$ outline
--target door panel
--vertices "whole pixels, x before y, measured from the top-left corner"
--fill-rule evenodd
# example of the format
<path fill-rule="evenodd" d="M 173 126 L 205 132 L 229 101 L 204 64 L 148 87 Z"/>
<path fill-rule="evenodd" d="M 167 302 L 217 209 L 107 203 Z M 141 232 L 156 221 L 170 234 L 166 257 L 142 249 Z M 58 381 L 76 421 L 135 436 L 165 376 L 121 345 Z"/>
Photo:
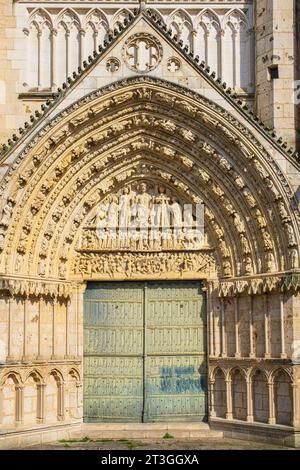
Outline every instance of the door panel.
<path fill-rule="evenodd" d="M 167 283 L 149 283 L 145 289 L 146 303 L 145 321 L 146 327 L 146 369 L 145 388 L 146 404 L 145 419 L 150 421 L 179 420 L 196 420 L 203 419 L 206 414 L 206 367 L 205 344 L 205 314 L 202 294 L 199 283 L 187 282 L 169 282 Z"/>
<path fill-rule="evenodd" d="M 143 401 L 143 291 L 140 285 L 119 283 L 92 283 L 85 292 L 84 311 L 84 415 L 86 421 L 140 421 L 142 413 Z"/>
<path fill-rule="evenodd" d="M 115 282 L 113 283 L 90 283 L 85 294 L 84 311 L 84 421 L 133 421 L 202 420 L 206 415 L 206 376 L 205 311 L 202 293 L 199 282 L 173 282 L 147 283 Z"/>

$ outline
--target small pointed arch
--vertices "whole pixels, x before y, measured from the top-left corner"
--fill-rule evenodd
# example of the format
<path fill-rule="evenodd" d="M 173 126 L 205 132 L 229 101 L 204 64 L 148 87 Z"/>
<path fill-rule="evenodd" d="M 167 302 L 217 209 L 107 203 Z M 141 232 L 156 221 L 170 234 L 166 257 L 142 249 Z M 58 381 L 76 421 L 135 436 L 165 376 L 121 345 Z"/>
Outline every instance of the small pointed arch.
<path fill-rule="evenodd" d="M 23 383 L 21 376 L 18 371 L 12 370 L 7 372 L 2 376 L 2 377 L 0 381 L 0 386 L 3 386 L 8 379 L 10 379 L 14 382 L 15 386 L 19 386 L 24 384 Z"/>
<path fill-rule="evenodd" d="M 98 9 L 99 8 L 94 8 L 87 14 L 84 23 L 84 27 L 85 29 L 87 25 L 93 26 L 94 31 L 98 31 L 102 26 L 107 32 L 109 28 L 109 22 L 104 12 Z"/>
<path fill-rule="evenodd" d="M 218 16 L 214 11 L 209 8 L 206 8 L 198 14 L 194 22 L 196 31 L 198 29 L 200 25 L 208 32 L 209 26 L 212 25 L 219 31 L 221 28 L 221 24 L 220 20 Z"/>
<path fill-rule="evenodd" d="M 121 8 L 115 13 L 111 20 L 110 27 L 111 31 L 112 30 L 117 26 L 119 25 L 123 26 L 124 19 L 128 17 L 128 15 L 132 12 L 127 8 Z"/>
<path fill-rule="evenodd" d="M 40 384 L 44 383 L 44 378 L 41 372 L 36 369 L 31 369 L 26 375 L 24 379 L 24 383 L 31 377 L 32 377 L 35 383 Z"/>
<path fill-rule="evenodd" d="M 93 51 L 97 50 L 98 46 L 102 44 L 107 35 L 109 31 L 109 23 L 107 18 L 105 14 L 98 9 L 96 8 L 91 10 L 86 17 L 84 26 L 85 34 L 83 39 L 84 45 L 84 54 L 87 58 Z"/>
<path fill-rule="evenodd" d="M 232 379 L 234 374 L 237 372 L 241 373 L 244 379 L 246 379 L 247 372 L 248 371 L 238 365 L 231 367 L 228 371 L 228 376 Z"/>
<path fill-rule="evenodd" d="M 222 21 L 222 26 L 224 30 L 228 24 L 231 27 L 233 31 L 237 31 L 237 27 L 238 29 L 241 25 L 244 26 L 247 30 L 250 27 L 248 19 L 246 15 L 241 10 L 237 9 L 231 9 L 231 10 L 227 12 Z"/>
<path fill-rule="evenodd" d="M 221 26 L 219 18 L 216 13 L 208 8 L 198 14 L 195 21 L 195 29 L 197 33 L 197 40 L 195 43 L 194 52 L 211 67 L 212 70 L 216 72 L 220 77 L 221 73 L 221 49 L 220 36 Z"/>
<path fill-rule="evenodd" d="M 262 368 L 254 366 L 251 370 L 249 374 L 249 378 L 252 379 L 254 379 L 253 378 L 257 372 L 259 372 L 263 374 L 265 380 L 268 382 L 269 378 L 267 371 Z"/>
<path fill-rule="evenodd" d="M 53 28 L 53 24 L 52 19 L 48 12 L 42 8 L 36 8 L 30 15 L 28 19 L 29 28 L 31 25 L 35 25 L 35 26 L 40 32 L 43 28 L 45 24 L 46 25 L 52 30 Z"/>
<path fill-rule="evenodd" d="M 55 368 L 50 371 L 48 375 L 51 376 L 53 376 L 56 382 L 60 385 L 64 383 L 65 381 L 63 374 L 60 370 Z"/>
<path fill-rule="evenodd" d="M 272 370 L 269 376 L 269 378 L 270 382 L 274 384 L 275 379 L 278 374 L 282 372 L 286 374 L 289 378 L 292 384 L 293 380 L 293 377 L 289 369 L 284 368 L 284 367 L 279 366 Z"/>
<path fill-rule="evenodd" d="M 78 383 L 79 382 L 81 381 L 81 378 L 79 370 L 73 367 L 70 370 L 69 368 L 68 375 L 69 375 L 76 379 Z"/>
<path fill-rule="evenodd" d="M 192 33 L 194 29 L 192 20 L 189 14 L 185 10 L 181 9 L 177 9 L 170 15 L 167 21 L 167 25 L 171 30 L 177 37 L 178 39 L 182 40 L 184 45 L 189 47 L 190 50 L 193 50 L 193 40 Z"/>
<path fill-rule="evenodd" d="M 81 28 L 81 22 L 79 17 L 75 11 L 71 8 L 65 8 L 65 9 L 61 11 L 57 17 L 55 22 L 55 26 L 57 27 L 61 25 L 65 28 L 66 31 L 70 31 L 71 28 L 75 26 L 79 31 Z"/>
<path fill-rule="evenodd" d="M 166 24 L 167 22 L 168 27 L 170 27 L 173 21 L 177 18 L 176 22 L 178 22 L 178 18 L 179 19 L 179 23 L 186 24 L 192 29 L 193 29 L 193 22 L 190 15 L 189 14 L 186 10 L 179 8 L 176 9 L 176 10 L 171 13 L 167 19 Z"/>

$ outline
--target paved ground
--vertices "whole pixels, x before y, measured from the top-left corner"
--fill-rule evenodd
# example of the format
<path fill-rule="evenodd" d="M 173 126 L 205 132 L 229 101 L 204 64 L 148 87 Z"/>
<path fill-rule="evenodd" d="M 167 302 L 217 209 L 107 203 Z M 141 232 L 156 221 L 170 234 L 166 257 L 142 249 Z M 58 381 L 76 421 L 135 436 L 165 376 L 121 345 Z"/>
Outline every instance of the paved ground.
<path fill-rule="evenodd" d="M 80 440 L 65 440 L 41 446 L 32 446 L 25 448 L 32 450 L 89 450 L 87 449 L 96 450 L 167 450 L 171 451 L 176 450 L 290 450 L 295 449 L 275 445 L 224 438 L 204 438 L 196 440 L 177 440 L 170 438 L 157 440 L 130 440 L 122 439 L 118 440 L 100 439 L 90 439 L 86 437 Z"/>

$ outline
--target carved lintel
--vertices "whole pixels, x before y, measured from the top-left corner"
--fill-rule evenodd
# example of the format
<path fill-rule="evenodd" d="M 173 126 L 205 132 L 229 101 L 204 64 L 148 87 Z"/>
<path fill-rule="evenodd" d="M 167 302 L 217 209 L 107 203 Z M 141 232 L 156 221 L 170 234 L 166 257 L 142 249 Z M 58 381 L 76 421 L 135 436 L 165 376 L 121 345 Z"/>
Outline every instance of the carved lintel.
<path fill-rule="evenodd" d="M 75 259 L 72 271 L 74 276 L 81 276 L 85 279 L 116 279 L 120 280 L 129 279 L 200 279 L 214 277 L 216 272 L 215 259 L 213 253 L 211 252 L 172 252 L 148 253 L 143 252 L 137 253 L 125 253 L 119 252 L 107 254 L 105 253 L 80 253 Z"/>

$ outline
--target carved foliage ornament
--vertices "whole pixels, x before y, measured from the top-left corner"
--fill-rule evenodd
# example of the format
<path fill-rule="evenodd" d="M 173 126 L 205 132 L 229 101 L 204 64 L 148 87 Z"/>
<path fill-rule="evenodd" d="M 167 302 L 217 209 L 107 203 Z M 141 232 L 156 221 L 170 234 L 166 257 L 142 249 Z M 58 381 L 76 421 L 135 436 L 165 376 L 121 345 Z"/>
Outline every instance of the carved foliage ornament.
<path fill-rule="evenodd" d="M 155 69 L 162 59 L 163 49 L 161 44 L 156 37 L 150 34 L 142 33 L 137 33 L 126 40 L 123 50 L 123 59 L 128 68 L 135 72 L 144 73 Z"/>

